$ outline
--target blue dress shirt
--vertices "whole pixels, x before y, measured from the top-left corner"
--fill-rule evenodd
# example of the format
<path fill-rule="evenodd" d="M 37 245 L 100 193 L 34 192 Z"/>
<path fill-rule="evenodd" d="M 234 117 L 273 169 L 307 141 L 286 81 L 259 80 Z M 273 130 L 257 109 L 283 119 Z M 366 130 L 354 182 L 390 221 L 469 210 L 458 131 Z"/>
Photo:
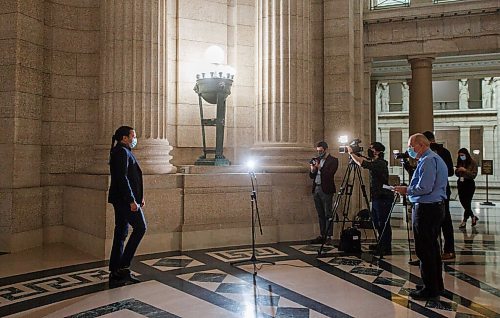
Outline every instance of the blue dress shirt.
<path fill-rule="evenodd" d="M 445 163 L 440 156 L 435 153 L 430 149 L 424 152 L 419 160 L 409 186 L 407 190 L 407 194 L 410 202 L 417 203 L 434 203 L 442 201 L 446 199 L 446 190 L 448 179 L 448 169 Z"/>

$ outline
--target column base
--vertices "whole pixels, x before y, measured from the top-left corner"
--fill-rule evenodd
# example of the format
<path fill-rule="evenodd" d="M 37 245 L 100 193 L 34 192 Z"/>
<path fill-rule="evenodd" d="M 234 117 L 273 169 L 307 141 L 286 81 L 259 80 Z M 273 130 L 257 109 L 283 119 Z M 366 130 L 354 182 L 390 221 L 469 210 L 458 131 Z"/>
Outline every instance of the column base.
<path fill-rule="evenodd" d="M 174 148 L 168 144 L 168 140 L 144 139 L 139 139 L 138 146 L 132 150 L 139 163 L 142 171 L 144 175 L 165 174 L 169 174 L 176 173 L 177 168 L 170 163 L 171 158 L 170 151 Z M 100 174 L 104 175 L 109 174 L 109 163 L 110 145 L 97 145 L 94 149 L 94 164 L 82 170 L 81 173 L 96 174 Z"/>

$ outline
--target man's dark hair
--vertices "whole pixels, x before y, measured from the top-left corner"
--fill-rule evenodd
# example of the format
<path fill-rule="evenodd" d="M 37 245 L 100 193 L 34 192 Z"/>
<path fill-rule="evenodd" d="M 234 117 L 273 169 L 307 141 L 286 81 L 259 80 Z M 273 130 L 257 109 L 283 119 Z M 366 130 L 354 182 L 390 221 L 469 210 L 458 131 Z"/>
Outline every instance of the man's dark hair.
<path fill-rule="evenodd" d="M 378 142 L 372 142 L 371 145 L 373 149 L 380 152 L 384 152 L 385 151 L 385 147 L 382 143 Z"/>
<path fill-rule="evenodd" d="M 110 150 L 110 155 L 112 151 L 112 150 L 115 145 L 115 140 L 118 144 L 122 140 L 124 136 L 129 136 L 131 131 L 135 129 L 129 126 L 122 126 L 117 129 L 112 137 L 112 142 Z"/>
<path fill-rule="evenodd" d="M 328 145 L 325 141 L 321 141 L 317 143 L 317 147 L 321 147 L 325 149 L 328 149 Z"/>
<path fill-rule="evenodd" d="M 429 131 L 425 131 L 424 133 L 423 131 L 423 135 L 431 142 L 435 142 L 435 137 L 433 133 L 434 132 Z"/>

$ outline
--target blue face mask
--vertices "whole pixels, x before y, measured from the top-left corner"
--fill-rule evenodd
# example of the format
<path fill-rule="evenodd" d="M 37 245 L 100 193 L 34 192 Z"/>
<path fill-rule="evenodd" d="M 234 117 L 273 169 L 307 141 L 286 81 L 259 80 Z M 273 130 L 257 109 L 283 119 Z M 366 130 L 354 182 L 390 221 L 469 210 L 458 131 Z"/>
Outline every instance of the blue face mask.
<path fill-rule="evenodd" d="M 466 156 L 464 155 L 460 155 L 460 159 L 463 161 L 465 161 L 466 160 Z"/>
<path fill-rule="evenodd" d="M 130 145 L 131 148 L 135 148 L 137 144 L 137 138 L 134 137 L 132 140 L 131 144 Z"/>
<path fill-rule="evenodd" d="M 414 159 L 416 159 L 416 158 L 418 154 L 417 153 L 414 149 L 414 147 L 408 147 L 407 151 L 410 157 Z"/>

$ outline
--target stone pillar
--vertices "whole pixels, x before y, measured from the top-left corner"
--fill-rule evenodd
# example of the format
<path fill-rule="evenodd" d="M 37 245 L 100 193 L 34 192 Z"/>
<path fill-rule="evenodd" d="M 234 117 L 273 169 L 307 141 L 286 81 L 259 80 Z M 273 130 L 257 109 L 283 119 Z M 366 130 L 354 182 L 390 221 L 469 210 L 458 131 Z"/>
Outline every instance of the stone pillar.
<path fill-rule="evenodd" d="M 459 137 L 460 143 L 460 148 L 467 148 L 472 155 L 472 149 L 470 149 L 470 127 L 460 127 L 460 139 Z"/>
<path fill-rule="evenodd" d="M 310 14 L 311 1 L 291 1 L 279 0 L 273 2 L 259 1 L 258 8 L 258 89 L 256 135 L 256 142 L 252 150 L 255 155 L 259 157 L 260 164 L 264 166 L 304 166 L 313 151 L 313 142 L 311 138 L 311 100 L 312 84 Z"/>
<path fill-rule="evenodd" d="M 43 241 L 43 216 L 46 211 L 42 208 L 43 190 L 41 186 L 42 146 L 48 135 L 42 128 L 42 120 L 45 70 L 44 63 L 44 4 L 39 1 L 28 2 L 20 1 L 4 1 L 0 10 L 1 39 L 0 46 L 0 151 L 2 158 L 0 165 L 0 252 L 13 252 L 41 245 Z"/>
<path fill-rule="evenodd" d="M 106 0 L 101 3 L 101 71 L 99 111 L 99 145 L 96 150 L 96 165 L 92 168 L 94 172 L 109 173 L 106 163 L 113 133 L 119 126 L 127 125 L 135 128 L 138 139 L 138 145 L 135 153 L 145 174 L 159 174 L 176 172 L 176 168 L 170 162 L 170 147 L 166 134 L 168 93 L 167 34 L 167 0 L 155 0 L 116 1 Z"/>
<path fill-rule="evenodd" d="M 409 133 L 413 134 L 426 131 L 433 131 L 433 112 L 432 79 L 432 57 L 412 57 L 408 59 L 411 66 L 412 74 L 412 78 L 410 88 L 409 122 Z"/>
<path fill-rule="evenodd" d="M 494 160 L 493 165 L 494 163 L 494 170 L 495 180 L 500 174 L 500 158 L 498 158 L 498 147 L 492 145 L 498 145 L 498 138 L 495 137 L 495 131 L 497 126 L 483 126 L 483 150 L 482 148 L 483 154 L 483 159 Z"/>
<path fill-rule="evenodd" d="M 381 128 L 380 131 L 380 136 L 377 136 L 377 140 L 386 146 L 386 159 L 391 158 L 389 157 L 393 154 L 390 153 L 390 128 Z M 372 141 L 369 141 L 365 144 L 370 145 L 368 144 Z"/>
<path fill-rule="evenodd" d="M 410 134 L 409 133 L 409 129 L 407 128 L 402 128 L 402 150 L 401 152 L 407 151 L 406 150 L 408 146 L 407 142 L 409 138 Z"/>

